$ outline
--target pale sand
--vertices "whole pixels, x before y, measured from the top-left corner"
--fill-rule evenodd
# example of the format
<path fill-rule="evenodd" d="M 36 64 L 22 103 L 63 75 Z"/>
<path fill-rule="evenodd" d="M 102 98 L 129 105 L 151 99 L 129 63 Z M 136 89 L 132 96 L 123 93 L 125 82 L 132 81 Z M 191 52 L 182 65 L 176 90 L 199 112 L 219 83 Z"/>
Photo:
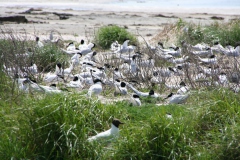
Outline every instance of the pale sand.
<path fill-rule="evenodd" d="M 53 34 L 57 36 L 57 32 L 61 34 L 62 38 L 65 40 L 73 40 L 78 42 L 82 39 L 88 39 L 90 42 L 94 37 L 94 35 L 98 28 L 107 25 L 116 25 L 127 28 L 127 30 L 135 34 L 141 39 L 140 35 L 149 40 L 150 40 L 160 32 L 163 28 L 166 25 L 177 22 L 180 18 L 188 22 L 205 25 L 213 23 L 214 21 L 223 22 L 227 22 L 233 19 L 239 19 L 240 13 L 238 8 L 228 9 L 202 9 L 166 8 L 159 11 L 155 9 L 141 11 L 137 10 L 136 11 L 133 6 L 133 11 L 124 11 L 124 8 L 119 8 L 118 11 L 112 11 L 109 9 L 105 8 L 101 10 L 94 10 L 78 11 L 69 9 L 61 10 L 54 9 L 48 8 L 42 8 L 41 11 L 35 11 L 30 14 L 20 14 L 25 16 L 29 21 L 40 22 L 38 23 L 28 23 L 26 24 L 22 23 L 18 24 L 14 23 L 5 23 L 0 26 L 1 29 L 12 29 L 19 34 L 27 32 L 27 34 L 32 36 L 31 39 L 38 35 L 42 39 L 48 38 L 50 31 L 53 30 L 58 31 Z M 19 15 L 20 12 L 23 12 L 29 9 L 29 7 L 2 7 L 2 5 L 9 2 L 4 2 L 1 0 L 0 10 L 1 16 L 8 16 Z M 52 12 L 74 14 L 65 20 L 60 20 L 57 15 L 52 14 Z M 211 19 L 212 16 L 223 17 L 225 20 L 215 20 Z M 167 17 L 156 16 L 160 14 Z M 104 0 L 100 3 L 106 2 Z"/>

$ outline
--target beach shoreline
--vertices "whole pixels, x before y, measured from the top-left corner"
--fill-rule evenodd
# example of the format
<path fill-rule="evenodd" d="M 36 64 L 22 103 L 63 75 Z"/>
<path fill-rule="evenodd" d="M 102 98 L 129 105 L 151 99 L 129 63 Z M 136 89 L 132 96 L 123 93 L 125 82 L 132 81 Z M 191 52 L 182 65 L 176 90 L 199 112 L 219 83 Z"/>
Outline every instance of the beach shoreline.
<path fill-rule="evenodd" d="M 140 34 L 140 35 L 148 40 L 150 40 L 162 30 L 166 25 L 175 23 L 181 19 L 184 21 L 204 25 L 208 25 L 214 22 L 219 22 L 221 23 L 228 22 L 234 19 L 239 19 L 240 13 L 238 7 L 234 8 L 227 8 L 221 9 L 217 8 L 213 9 L 205 8 L 186 8 L 176 7 L 160 9 L 159 11 L 154 9 L 154 8 L 150 10 L 146 9 L 142 11 L 138 9 L 134 10 L 132 6 L 132 10 L 126 9 L 126 10 L 118 8 L 118 10 L 106 8 L 99 9 L 95 7 L 90 10 L 75 10 L 71 8 L 65 9 L 54 9 L 50 7 L 52 6 L 44 3 L 45 7 L 34 7 L 32 13 L 23 13 L 33 7 L 26 6 L 22 3 L 23 6 L 19 6 L 9 5 L 4 7 L 5 2 L 0 4 L 0 12 L 1 16 L 14 16 L 18 15 L 25 16 L 29 23 L 9 23 L 5 22 L 0 25 L 0 28 L 10 28 L 20 34 L 24 34 L 26 33 L 33 37 L 40 36 L 41 39 L 46 39 L 49 35 L 50 31 L 53 30 L 60 33 L 63 39 L 66 40 L 80 41 L 82 39 L 86 39 L 92 40 L 98 28 L 108 25 L 117 25 L 126 29 L 136 35 Z M 72 15 L 70 16 L 66 16 L 66 19 L 60 19 L 59 16 L 53 13 Z M 98 7 L 101 8 L 101 5 L 104 5 L 107 0 L 102 0 Z M 52 3 L 52 5 L 56 4 L 61 5 L 66 3 Z M 88 3 L 85 5 L 92 5 L 92 3 Z"/>

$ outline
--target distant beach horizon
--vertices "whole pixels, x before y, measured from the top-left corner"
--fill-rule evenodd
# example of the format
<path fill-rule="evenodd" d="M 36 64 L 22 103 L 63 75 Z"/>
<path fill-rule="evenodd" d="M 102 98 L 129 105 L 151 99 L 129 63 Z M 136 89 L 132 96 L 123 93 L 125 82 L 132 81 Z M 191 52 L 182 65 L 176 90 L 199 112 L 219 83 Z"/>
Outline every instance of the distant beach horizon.
<path fill-rule="evenodd" d="M 11 1 L 5 2 L 7 1 L 0 0 L 0 7 L 11 7 L 34 8 L 43 8 L 65 10 L 74 10 L 79 11 L 77 10 L 108 11 L 122 11 L 145 12 L 187 12 L 197 12 L 195 13 L 202 12 L 215 13 L 234 14 L 238 14 L 240 11 L 240 0 L 203 0 L 199 1 L 187 0 L 171 0 L 167 1 L 163 0 L 101 0 L 97 1 L 89 0 L 88 1 L 84 0 L 66 0 L 68 1 L 60 0 L 53 0 L 49 1 L 43 0 L 19 0 Z"/>

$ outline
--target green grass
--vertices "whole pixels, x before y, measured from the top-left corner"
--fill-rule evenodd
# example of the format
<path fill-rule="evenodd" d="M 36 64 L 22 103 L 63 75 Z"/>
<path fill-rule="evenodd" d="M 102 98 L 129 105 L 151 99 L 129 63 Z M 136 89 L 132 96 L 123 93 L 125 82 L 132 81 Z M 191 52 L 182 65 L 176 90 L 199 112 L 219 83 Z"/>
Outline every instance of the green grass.
<path fill-rule="evenodd" d="M 61 63 L 66 66 L 62 66 L 64 67 L 68 66 L 68 62 L 69 58 L 66 54 L 64 54 L 58 46 L 54 44 L 47 44 L 42 48 L 35 48 L 34 55 L 33 53 L 31 57 L 29 57 L 29 61 L 35 62 L 38 67 L 40 71 L 44 71 L 47 72 L 51 71 L 55 69 L 56 63 L 60 62 Z"/>
<path fill-rule="evenodd" d="M 124 102 L 119 102 L 107 105 L 101 103 L 95 99 L 92 100 L 86 99 L 85 95 L 77 93 L 62 95 L 40 96 L 34 97 L 22 96 L 22 101 L 16 105 L 14 102 L 10 109 L 7 102 L 1 101 L 2 106 L 0 114 L 1 116 L 1 138 L 0 151 L 5 151 L 0 154 L 0 159 L 9 159 L 13 158 L 18 159 L 187 159 L 191 158 L 196 159 L 225 159 L 229 157 L 236 159 L 240 156 L 239 147 L 239 113 L 240 109 L 239 100 L 239 96 L 227 90 L 213 90 L 204 92 L 196 92 L 186 105 L 169 105 L 157 106 L 153 104 L 149 105 L 145 101 L 142 107 L 133 107 Z M 110 143 L 98 142 L 91 144 L 86 141 L 87 138 L 109 128 L 113 117 L 121 119 L 125 124 L 120 127 L 120 136 L 117 141 Z M 172 113 L 173 119 L 166 118 L 166 112 Z M 202 99 L 206 101 L 198 101 Z"/>
<path fill-rule="evenodd" d="M 137 45 L 138 43 L 137 37 L 133 35 L 133 34 L 129 32 L 125 29 L 115 25 L 111 26 L 106 26 L 99 28 L 95 36 L 95 38 L 94 40 L 98 46 L 99 46 L 103 49 L 110 49 L 112 43 L 116 41 L 118 41 L 118 43 L 122 44 L 125 40 L 129 39 L 130 40 L 129 44 L 132 44 Z"/>
<path fill-rule="evenodd" d="M 210 25 L 202 26 L 204 25 L 198 24 L 188 23 L 183 21 L 180 19 L 176 26 L 178 30 L 178 41 L 179 43 L 184 40 L 188 43 L 195 45 L 195 44 L 199 43 L 203 43 L 203 42 L 207 44 L 212 45 L 216 42 L 218 42 L 224 46 L 228 44 L 235 46 L 236 43 L 239 42 L 240 38 L 240 21 L 238 20 L 234 20 L 226 23 L 216 22 L 215 22 Z M 180 30 L 184 28 L 188 28 L 186 32 Z"/>

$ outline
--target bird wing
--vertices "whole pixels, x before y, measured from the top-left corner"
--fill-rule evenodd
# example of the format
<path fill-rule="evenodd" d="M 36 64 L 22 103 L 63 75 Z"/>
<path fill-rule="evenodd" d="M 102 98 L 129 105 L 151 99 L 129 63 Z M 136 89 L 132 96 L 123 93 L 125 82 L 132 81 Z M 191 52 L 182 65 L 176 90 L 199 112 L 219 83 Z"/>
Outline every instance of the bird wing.
<path fill-rule="evenodd" d="M 109 130 L 99 133 L 96 135 L 89 138 L 88 137 L 88 141 L 98 140 L 103 138 L 107 138 L 107 137 L 111 136 L 110 128 Z"/>
<path fill-rule="evenodd" d="M 128 44 L 129 40 L 128 40 L 124 41 L 124 42 L 122 46 L 123 50 L 124 49 L 128 47 Z"/>
<path fill-rule="evenodd" d="M 93 43 L 89 43 L 88 46 L 89 49 L 91 49 L 95 46 L 94 45 Z"/>

